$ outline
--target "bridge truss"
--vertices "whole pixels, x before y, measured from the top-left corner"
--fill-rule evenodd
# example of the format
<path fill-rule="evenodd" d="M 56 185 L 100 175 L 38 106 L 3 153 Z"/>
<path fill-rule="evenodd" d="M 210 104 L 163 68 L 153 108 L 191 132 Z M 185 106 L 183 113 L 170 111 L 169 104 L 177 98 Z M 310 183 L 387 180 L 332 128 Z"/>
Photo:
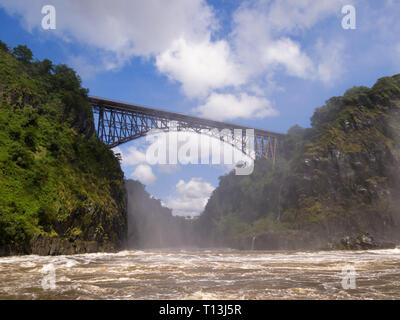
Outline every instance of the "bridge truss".
<path fill-rule="evenodd" d="M 250 136 L 246 135 L 246 129 L 253 129 L 231 123 L 223 122 L 161 110 L 109 100 L 96 97 L 88 97 L 93 109 L 97 123 L 96 128 L 97 136 L 108 146 L 112 148 L 132 140 L 145 136 L 155 130 L 167 131 L 184 131 L 193 132 L 201 134 L 208 134 L 231 144 L 249 156 L 254 157 L 263 157 L 271 160 L 274 164 L 278 157 L 279 146 L 284 134 L 259 129 L 254 129 L 254 136 Z M 246 147 L 247 139 L 254 139 L 254 152 L 250 153 Z M 235 133 L 235 129 L 241 129 L 243 134 L 239 138 Z"/>

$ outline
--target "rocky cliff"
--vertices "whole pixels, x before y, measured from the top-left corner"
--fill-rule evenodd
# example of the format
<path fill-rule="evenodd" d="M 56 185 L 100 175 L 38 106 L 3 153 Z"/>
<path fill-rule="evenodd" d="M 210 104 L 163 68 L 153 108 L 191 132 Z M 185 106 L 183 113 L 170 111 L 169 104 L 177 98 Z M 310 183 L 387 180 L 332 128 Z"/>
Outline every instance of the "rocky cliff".
<path fill-rule="evenodd" d="M 126 216 L 126 197 L 122 171 L 118 161 L 110 150 L 100 142 L 94 134 L 94 125 L 91 107 L 87 101 L 87 90 L 82 88 L 80 80 L 73 70 L 64 65 L 53 65 L 50 60 L 32 61 L 32 53 L 24 46 L 19 46 L 12 51 L 1 42 L 0 51 L 0 255 L 37 253 L 46 254 L 78 253 L 118 249 L 124 245 L 127 225 Z"/>
<path fill-rule="evenodd" d="M 336 97 L 329 100 L 326 105 L 316 110 L 312 118 L 312 128 L 304 132 L 301 147 L 292 160 L 291 173 L 284 196 L 286 200 L 282 219 L 288 222 L 294 227 L 310 231 L 320 238 L 333 239 L 347 235 L 354 236 L 361 233 L 369 233 L 378 238 L 391 239 L 398 239 L 399 232 L 400 210 L 398 201 L 400 189 L 400 121 L 400 75 L 380 79 L 372 88 L 356 87 L 349 90 L 341 97 Z"/>
<path fill-rule="evenodd" d="M 264 159 L 257 161 L 253 175 L 246 177 L 237 177 L 232 173 L 221 178 L 219 187 L 215 190 L 198 224 L 199 239 L 212 239 L 211 244 L 220 244 L 244 248 L 273 249 L 326 248 L 359 246 L 358 239 L 375 238 L 375 248 L 388 241 L 399 241 L 400 237 L 400 152 L 400 75 L 379 79 L 372 88 L 356 87 L 349 90 L 342 96 L 329 99 L 323 107 L 317 109 L 312 118 L 312 127 L 305 129 L 296 126 L 291 129 L 280 148 L 280 159 L 276 167 Z"/>

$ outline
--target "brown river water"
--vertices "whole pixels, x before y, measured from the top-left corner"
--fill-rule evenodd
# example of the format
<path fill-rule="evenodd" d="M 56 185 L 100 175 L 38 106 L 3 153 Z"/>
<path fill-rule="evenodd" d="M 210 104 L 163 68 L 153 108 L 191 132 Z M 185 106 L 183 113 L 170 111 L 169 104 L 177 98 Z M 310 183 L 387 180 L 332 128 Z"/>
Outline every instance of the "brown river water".
<path fill-rule="evenodd" d="M 69 256 L 16 256 L 0 258 L 0 299 L 191 299 L 400 299 L 400 248 L 390 250 L 305 252 L 299 251 L 239 251 L 227 249 L 191 250 L 161 250 L 125 251 L 113 254 L 100 253 Z"/>

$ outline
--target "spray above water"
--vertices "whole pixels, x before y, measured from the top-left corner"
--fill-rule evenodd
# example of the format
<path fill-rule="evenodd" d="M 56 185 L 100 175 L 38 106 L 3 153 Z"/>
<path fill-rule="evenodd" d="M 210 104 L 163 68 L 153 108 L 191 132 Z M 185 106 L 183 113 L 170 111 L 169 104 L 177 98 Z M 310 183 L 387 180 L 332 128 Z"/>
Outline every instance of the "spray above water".
<path fill-rule="evenodd" d="M 193 222 L 189 221 L 182 217 L 173 216 L 171 209 L 163 206 L 159 200 L 152 198 L 145 189 L 144 185 L 137 181 L 127 180 L 126 185 L 128 200 L 128 247 L 137 249 L 150 248 L 185 247 L 193 245 L 194 241 L 193 232 Z"/>

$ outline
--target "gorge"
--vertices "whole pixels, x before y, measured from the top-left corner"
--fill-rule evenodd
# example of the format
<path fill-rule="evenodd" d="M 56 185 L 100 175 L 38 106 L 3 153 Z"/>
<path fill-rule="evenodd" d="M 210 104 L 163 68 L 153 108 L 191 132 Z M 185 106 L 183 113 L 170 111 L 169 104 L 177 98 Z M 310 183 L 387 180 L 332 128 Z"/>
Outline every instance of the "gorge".
<path fill-rule="evenodd" d="M 220 182 L 198 220 L 190 221 L 172 215 L 171 211 L 149 195 L 141 183 L 125 179 L 117 157 L 95 136 L 93 113 L 87 100 L 88 90 L 82 88 L 80 79 L 73 70 L 64 65 L 55 65 L 49 60 L 33 61 L 32 52 L 25 46 L 18 46 L 12 50 L 1 42 L 0 58 L 0 255 L 32 254 L 51 255 L 117 251 L 128 248 L 191 247 L 225 247 L 241 249 L 273 250 L 282 249 L 352 249 L 370 244 L 371 248 L 392 247 L 399 239 L 400 154 L 399 150 L 400 126 L 400 75 L 379 79 L 372 88 L 356 87 L 349 89 L 343 96 L 330 98 L 325 105 L 314 112 L 310 128 L 291 127 L 284 139 L 277 166 L 267 159 L 257 159 L 253 175 L 237 176 L 232 172 L 220 178 Z"/>

